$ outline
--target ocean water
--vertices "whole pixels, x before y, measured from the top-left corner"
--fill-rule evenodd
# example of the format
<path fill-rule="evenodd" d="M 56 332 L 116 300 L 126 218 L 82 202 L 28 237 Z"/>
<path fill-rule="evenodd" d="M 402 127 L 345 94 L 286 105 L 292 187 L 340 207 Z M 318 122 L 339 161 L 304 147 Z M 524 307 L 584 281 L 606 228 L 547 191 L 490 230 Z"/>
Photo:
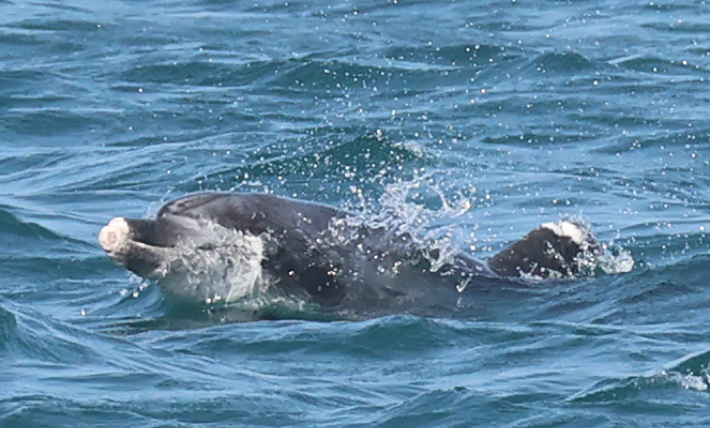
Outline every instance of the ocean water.
<path fill-rule="evenodd" d="M 8 427 L 602 427 L 707 427 L 710 423 L 710 262 L 708 243 L 710 192 L 710 6 L 703 1 L 365 1 L 159 1 L 0 1 L 0 427 Z M 98 230 L 114 216 L 149 217 L 166 201 L 195 191 L 265 191 L 350 209 L 378 222 L 394 211 L 408 218 L 410 227 L 437 245 L 486 258 L 539 224 L 573 215 L 585 219 L 612 254 L 626 254 L 635 262 L 630 272 L 598 273 L 577 280 L 465 290 L 477 303 L 468 313 L 431 318 L 399 313 L 372 319 L 326 322 L 295 316 L 256 322 L 227 322 L 200 309 L 193 312 L 168 307 L 157 288 L 114 265 L 97 245 Z"/>

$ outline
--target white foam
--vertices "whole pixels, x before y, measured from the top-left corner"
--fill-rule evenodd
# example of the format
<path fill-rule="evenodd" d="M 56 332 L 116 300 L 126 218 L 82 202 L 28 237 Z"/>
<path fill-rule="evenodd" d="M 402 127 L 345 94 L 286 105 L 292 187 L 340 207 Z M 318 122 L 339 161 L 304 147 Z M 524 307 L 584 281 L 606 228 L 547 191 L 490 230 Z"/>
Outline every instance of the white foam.
<path fill-rule="evenodd" d="M 582 254 L 578 256 L 576 262 L 580 268 L 580 272 L 585 272 L 591 275 L 596 268 L 600 269 L 607 274 L 616 274 L 629 272 L 633 269 L 635 262 L 631 254 L 622 248 L 617 248 L 613 253 L 606 244 L 600 247 L 596 246 L 596 239 L 590 235 L 589 229 L 583 225 L 568 221 L 561 221 L 558 223 L 545 223 L 540 226 L 552 231 L 559 236 L 569 238 L 581 247 Z"/>
<path fill-rule="evenodd" d="M 578 245 L 582 245 L 586 241 L 588 236 L 586 231 L 578 225 L 568 221 L 561 221 L 558 223 L 554 223 L 550 222 L 542 224 L 541 227 L 552 231 L 560 237 L 565 237 L 569 238 Z"/>

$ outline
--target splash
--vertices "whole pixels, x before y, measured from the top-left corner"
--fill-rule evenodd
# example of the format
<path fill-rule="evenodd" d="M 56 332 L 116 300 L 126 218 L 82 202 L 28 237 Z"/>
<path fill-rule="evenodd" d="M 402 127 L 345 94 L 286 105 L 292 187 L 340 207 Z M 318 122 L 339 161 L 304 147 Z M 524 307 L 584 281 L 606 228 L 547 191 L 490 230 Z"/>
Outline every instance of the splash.
<path fill-rule="evenodd" d="M 690 373 L 683 374 L 676 372 L 667 372 L 663 371 L 660 375 L 667 376 L 672 381 L 676 383 L 686 390 L 693 390 L 701 392 L 707 391 L 710 383 L 710 373 L 709 375 L 706 369 L 704 373 L 697 375 Z"/>
<path fill-rule="evenodd" d="M 479 197 L 477 189 L 472 186 L 464 190 L 453 188 L 461 183 L 449 183 L 438 174 L 426 173 L 407 181 L 399 181 L 386 185 L 383 195 L 373 204 L 360 199 L 361 210 L 346 220 L 351 226 L 358 225 L 369 228 L 386 230 L 388 242 L 397 242 L 407 236 L 419 250 L 415 254 L 427 262 L 427 269 L 433 272 L 445 272 L 445 267 L 455 263 L 457 257 L 467 248 L 473 251 L 480 249 L 474 232 L 466 233 L 462 229 L 461 218 L 477 207 L 490 203 L 490 195 Z M 577 234 L 572 237 L 581 245 L 581 253 L 574 262 L 575 266 L 564 272 L 550 272 L 550 277 L 559 279 L 594 276 L 598 274 L 617 274 L 632 271 L 635 262 L 629 252 L 611 243 L 599 243 L 592 231 L 591 223 L 581 216 L 568 216 L 555 223 L 546 223 L 541 226 L 551 229 L 564 236 L 573 231 Z M 523 273 L 523 281 L 538 282 L 544 278 Z M 343 239 L 343 243 L 350 243 L 357 235 Z M 557 251 L 551 247 L 546 251 Z"/>
<path fill-rule="evenodd" d="M 634 260 L 629 251 L 617 246 L 613 242 L 599 242 L 593 233 L 591 223 L 584 217 L 580 215 L 563 217 L 557 225 L 568 223 L 572 224 L 578 227 L 583 236 L 575 237 L 581 245 L 581 253 L 576 260 L 577 276 L 584 277 L 594 276 L 600 272 L 606 274 L 617 274 L 629 272 L 633 269 L 634 264 Z"/>
<path fill-rule="evenodd" d="M 606 274 L 617 274 L 626 273 L 632 271 L 635 264 L 635 261 L 630 252 L 620 247 L 616 247 L 612 244 L 604 244 L 602 253 L 597 260 L 597 267 L 602 270 Z"/>
<path fill-rule="evenodd" d="M 474 233 L 466 237 L 455 220 L 468 213 L 476 204 L 476 187 L 471 187 L 466 190 L 456 190 L 449 192 L 443 180 L 432 173 L 418 175 L 411 180 L 403 180 L 385 185 L 384 191 L 377 201 L 372 202 L 361 199 L 353 214 L 345 219 L 339 221 L 335 228 L 343 229 L 344 224 L 353 230 L 359 227 L 387 231 L 383 238 L 395 243 L 407 240 L 409 246 L 421 249 L 420 254 L 428 263 L 430 272 L 438 272 L 445 266 L 454 262 L 455 256 L 461 253 L 465 240 L 475 240 Z M 347 244 L 357 238 L 357 234 L 341 234 L 343 244 Z M 358 189 L 352 189 L 356 194 Z"/>
<path fill-rule="evenodd" d="M 633 269 L 635 262 L 630 252 L 619 246 L 615 245 L 613 241 L 607 242 L 598 242 L 594 236 L 592 246 L 587 243 L 582 248 L 582 254 L 577 258 L 578 268 L 581 276 L 593 276 L 598 272 L 611 275 L 629 272 Z M 580 216 L 570 216 L 568 220 L 583 227 L 586 233 L 591 234 L 591 224 L 587 219 Z"/>

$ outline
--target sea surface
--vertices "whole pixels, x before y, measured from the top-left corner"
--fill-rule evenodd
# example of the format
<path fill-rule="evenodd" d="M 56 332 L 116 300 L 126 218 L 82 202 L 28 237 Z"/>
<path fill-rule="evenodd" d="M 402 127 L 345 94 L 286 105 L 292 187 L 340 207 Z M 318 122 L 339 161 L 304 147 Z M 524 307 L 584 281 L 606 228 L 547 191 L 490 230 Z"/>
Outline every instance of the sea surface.
<path fill-rule="evenodd" d="M 710 427 L 710 6 L 704 1 L 491 1 L 172 0 L 168 1 L 0 0 L 0 427 L 680 427 Z M 467 252 L 483 260 L 542 223 L 575 216 L 590 224 L 612 258 L 610 269 L 577 279 L 464 290 L 479 305 L 466 313 L 423 318 L 406 313 L 357 320 L 313 320 L 306 314 L 253 322 L 228 322 L 201 308 L 192 313 L 167 306 L 158 288 L 111 263 L 97 243 L 98 230 L 115 215 L 147 219 L 169 200 L 196 191 L 266 192 L 325 203 L 379 222 L 391 212 L 406 218 L 409 229 L 441 247 Z"/>

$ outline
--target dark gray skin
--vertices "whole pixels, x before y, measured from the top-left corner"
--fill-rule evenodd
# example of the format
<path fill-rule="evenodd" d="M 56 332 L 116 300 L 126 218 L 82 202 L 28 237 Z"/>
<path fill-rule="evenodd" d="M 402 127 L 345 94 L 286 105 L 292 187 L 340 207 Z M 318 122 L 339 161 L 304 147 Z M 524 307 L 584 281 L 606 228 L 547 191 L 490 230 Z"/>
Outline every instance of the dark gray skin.
<path fill-rule="evenodd" d="M 153 220 L 115 219 L 101 231 L 99 238 L 103 248 L 114 261 L 140 276 L 159 281 L 172 268 L 166 260 L 171 249 L 187 241 L 204 239 L 206 225 L 211 224 L 257 237 L 263 242 L 263 256 L 260 260 L 262 271 L 271 279 L 266 286 L 271 292 L 313 302 L 326 307 L 373 314 L 406 311 L 415 306 L 440 305 L 455 302 L 463 285 L 530 274 L 545 278 L 555 271 L 569 277 L 577 273 L 576 259 L 584 249 L 579 241 L 567 236 L 560 236 L 550 229 L 539 228 L 493 257 L 488 265 L 462 254 L 456 255 L 433 272 L 432 263 L 438 257 L 435 252 L 425 254 L 426 249 L 409 234 L 396 234 L 384 229 L 347 224 L 348 213 L 323 205 L 264 194 L 239 194 L 205 193 L 185 197 L 166 204 Z M 197 244 L 190 250 L 195 253 L 212 251 L 214 244 L 208 240 Z M 585 240 L 596 247 L 596 241 L 589 234 Z"/>

